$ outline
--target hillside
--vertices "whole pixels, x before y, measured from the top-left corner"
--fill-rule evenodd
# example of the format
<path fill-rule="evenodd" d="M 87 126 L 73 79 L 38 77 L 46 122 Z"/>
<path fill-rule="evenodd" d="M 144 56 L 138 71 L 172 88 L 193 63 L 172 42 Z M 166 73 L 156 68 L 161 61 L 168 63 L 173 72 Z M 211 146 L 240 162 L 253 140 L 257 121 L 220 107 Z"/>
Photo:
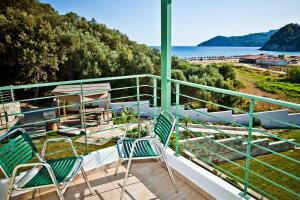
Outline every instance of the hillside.
<path fill-rule="evenodd" d="M 233 36 L 229 37 L 221 36 L 217 36 L 211 39 L 201 43 L 198 45 L 196 46 L 232 46 L 243 47 L 241 46 L 248 47 L 260 47 L 264 45 L 269 39 L 277 30 L 271 30 L 267 32 L 255 33 L 250 34 L 241 36 Z"/>
<path fill-rule="evenodd" d="M 261 48 L 261 50 L 278 51 L 300 51 L 300 25 L 298 24 L 289 24 L 279 29 L 276 33 L 272 35 L 268 42 Z"/>
<path fill-rule="evenodd" d="M 94 19 L 88 20 L 72 12 L 60 16 L 49 4 L 43 4 L 36 0 L 11 0 L 9 1 L 0 1 L 0 85 L 23 84 L 80 79 L 87 78 L 127 75 L 134 74 L 149 73 L 154 74 L 159 72 L 160 62 L 159 52 L 129 39 L 126 35 L 117 30 L 110 29 L 106 25 L 99 23 Z"/>

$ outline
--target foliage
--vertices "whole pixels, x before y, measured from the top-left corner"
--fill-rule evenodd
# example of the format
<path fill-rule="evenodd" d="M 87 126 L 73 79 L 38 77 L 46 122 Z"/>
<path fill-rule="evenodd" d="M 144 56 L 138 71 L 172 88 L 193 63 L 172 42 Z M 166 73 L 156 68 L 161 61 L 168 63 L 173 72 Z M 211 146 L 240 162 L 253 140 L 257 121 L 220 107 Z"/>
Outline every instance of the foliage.
<path fill-rule="evenodd" d="M 115 125 L 118 124 L 128 124 L 126 123 L 131 122 L 136 121 L 136 119 L 134 111 L 130 109 L 126 108 L 125 108 L 120 112 L 113 112 L 113 115 L 112 120 Z"/>
<path fill-rule="evenodd" d="M 193 135 L 193 134 L 189 129 L 188 124 L 191 123 L 192 123 L 192 122 L 191 118 L 187 115 L 179 122 L 184 123 L 184 129 L 180 135 L 181 139 L 187 139 L 192 137 Z"/>
<path fill-rule="evenodd" d="M 214 64 L 214 66 L 218 68 L 219 73 L 223 76 L 224 80 L 229 80 L 227 79 L 235 80 L 236 76 L 234 70 L 230 64 L 224 63 L 225 64 L 220 64 L 218 65 Z"/>
<path fill-rule="evenodd" d="M 263 71 L 255 70 L 240 66 L 235 66 L 234 69 L 237 75 L 237 79 L 243 83 L 246 87 L 246 91 L 251 94 L 274 98 L 288 101 L 293 102 L 299 103 L 299 92 L 298 87 L 299 89 L 300 84 L 290 82 L 288 79 L 270 71 L 268 71 L 272 73 L 267 73 Z M 282 107 L 274 105 L 276 104 L 265 103 L 258 101 L 255 106 L 256 112 L 261 111 L 271 110 L 278 109 L 282 109 Z M 249 104 L 248 100 L 246 107 L 240 107 L 243 109 L 249 109 Z M 271 95 L 267 93 L 273 93 Z M 240 91 L 245 91 L 244 89 Z"/>
<path fill-rule="evenodd" d="M 128 131 L 126 136 L 130 138 L 136 138 L 149 136 L 149 127 L 146 126 L 144 127 L 141 126 L 140 132 L 139 133 L 138 128 L 134 128 L 134 129 Z"/>
<path fill-rule="evenodd" d="M 291 139 L 295 139 L 295 143 L 296 143 L 300 144 L 300 130 L 298 129 L 286 129 L 288 130 L 283 130 L 283 131 L 278 133 L 278 135 L 280 138 Z"/>
<path fill-rule="evenodd" d="M 206 66 L 198 65 L 194 65 L 184 70 L 183 68 L 183 72 L 187 80 L 194 83 L 220 88 L 231 90 L 235 90 L 235 73 L 232 69 L 232 65 L 222 64 L 211 64 Z M 189 87 L 185 92 L 186 94 L 205 101 L 204 103 L 203 101 L 201 107 L 208 106 L 211 102 L 216 103 L 223 105 L 229 106 L 233 106 L 240 103 L 240 98 L 224 94 L 219 93 L 211 92 L 207 90 L 203 90 L 196 88 Z"/>
<path fill-rule="evenodd" d="M 261 120 L 259 118 L 253 117 L 253 127 L 261 127 L 262 125 Z"/>
<path fill-rule="evenodd" d="M 237 89 L 239 89 L 246 88 L 245 84 L 241 81 L 240 80 L 236 80 L 233 82 L 233 86 Z"/>
<path fill-rule="evenodd" d="M 147 73 L 154 74 L 159 72 L 159 52 L 151 49 L 144 45 L 137 44 L 136 42 L 129 40 L 127 36 L 116 30 L 109 29 L 105 25 L 97 23 L 95 20 L 88 21 L 72 12 L 62 16 L 58 15 L 50 5 L 40 3 L 35 0 L 28 0 L 24 1 L 16 0 L 10 1 L 1 1 L 0 18 L 0 67 L 1 77 L 0 85 L 23 84 L 45 82 L 57 80 L 67 80 L 136 74 Z M 135 80 L 127 80 L 131 83 Z"/>
<path fill-rule="evenodd" d="M 300 96 L 300 84 L 296 84 L 278 80 L 268 79 L 266 80 L 264 80 L 256 82 L 256 87 L 264 91 L 271 93 L 278 94 L 283 93 L 290 94 L 294 96 Z"/>
<path fill-rule="evenodd" d="M 174 69 L 174 71 L 173 69 L 171 75 L 172 79 L 183 80 L 181 81 L 186 81 L 186 77 L 185 77 L 183 72 L 182 71 L 178 69 Z"/>
<path fill-rule="evenodd" d="M 55 75 L 59 70 L 58 66 L 61 62 L 58 53 L 58 47 L 56 44 L 57 36 L 59 29 L 53 28 L 46 20 L 41 17 L 35 17 L 25 12 L 18 9 L 7 8 L 6 12 L 6 16 L 0 14 L 0 55 L 1 59 L 0 64 L 1 84 L 8 84 L 15 83 L 13 84 L 35 83 L 48 81 L 52 81 L 56 79 Z"/>
<path fill-rule="evenodd" d="M 299 83 L 300 83 L 300 66 L 296 66 L 298 67 L 290 67 L 288 70 L 287 74 L 287 78 L 290 82 Z"/>
<path fill-rule="evenodd" d="M 272 181 L 276 183 L 297 193 L 300 192 L 298 181 L 291 177 L 284 174 L 273 169 L 268 166 L 261 164 L 261 162 L 267 163 L 269 165 L 275 167 L 299 177 L 300 173 L 298 164 L 295 162 L 289 161 L 285 158 L 281 156 L 274 154 L 270 154 L 261 156 L 255 158 L 260 161 L 252 160 L 250 166 L 250 170 L 270 180 L 270 181 L 263 179 L 252 173 L 250 173 L 249 178 L 250 188 L 259 192 L 261 192 L 258 189 L 262 190 L 268 194 L 274 197 L 272 198 L 287 200 L 294 199 L 298 198 L 286 190 L 282 189 L 269 182 Z M 245 174 L 245 170 L 238 166 L 245 166 L 245 160 L 241 160 L 237 161 L 233 161 L 236 163 L 220 163 L 219 165 L 229 176 L 234 175 L 240 179 L 244 179 Z M 284 156 L 292 158 L 296 160 L 300 160 L 300 154 L 298 150 L 294 150 L 292 151 L 284 152 L 282 153 Z M 257 188 L 253 188 L 251 185 L 255 186 Z M 265 195 L 267 198 L 269 197 Z"/>
<path fill-rule="evenodd" d="M 175 151 L 176 151 L 176 134 L 177 133 L 173 132 L 170 137 L 170 142 L 169 147 Z M 179 153 L 180 155 L 184 155 L 184 145 L 183 147 L 182 143 L 179 143 L 178 145 L 179 149 Z"/>

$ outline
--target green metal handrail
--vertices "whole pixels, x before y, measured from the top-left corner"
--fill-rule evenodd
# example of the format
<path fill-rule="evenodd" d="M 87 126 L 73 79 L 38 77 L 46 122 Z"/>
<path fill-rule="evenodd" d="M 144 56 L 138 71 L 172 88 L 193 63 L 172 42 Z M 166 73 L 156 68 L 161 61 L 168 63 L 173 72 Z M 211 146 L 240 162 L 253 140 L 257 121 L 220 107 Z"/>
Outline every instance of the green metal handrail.
<path fill-rule="evenodd" d="M 228 162 L 241 167 L 244 171 L 244 179 L 238 178 L 243 184 L 243 192 L 240 194 L 243 198 L 248 199 L 249 185 L 253 189 L 265 195 L 266 193 L 259 189 L 249 182 L 249 174 L 253 174 L 258 177 L 267 182 L 293 195 L 298 198 L 300 197 L 300 194 L 261 175 L 250 169 L 250 161 L 253 160 L 271 169 L 290 177 L 296 181 L 300 181 L 299 177 L 292 174 L 281 169 L 259 160 L 251 156 L 251 146 L 255 146 L 263 149 L 274 154 L 287 158 L 290 161 L 299 164 L 300 161 L 289 157 L 283 154 L 275 152 L 269 149 L 263 147 L 259 145 L 252 143 L 252 132 L 257 129 L 253 129 L 254 113 L 254 108 L 255 102 L 259 101 L 278 105 L 294 109 L 300 110 L 300 105 L 298 104 L 263 97 L 232 91 L 212 87 L 173 79 L 168 80 L 175 85 L 175 92 L 173 92 L 176 96 L 176 118 L 177 120 L 176 135 L 178 138 L 179 134 L 178 125 L 180 101 L 179 102 L 180 97 L 184 97 L 198 101 L 208 103 L 207 101 L 190 96 L 189 95 L 181 94 L 180 89 L 180 85 L 197 88 L 203 90 L 220 93 L 237 97 L 249 99 L 251 103 L 250 102 L 249 112 L 246 112 L 239 109 L 233 108 L 215 103 L 213 104 L 218 106 L 229 110 L 236 111 L 248 114 L 249 117 L 248 126 L 245 126 L 238 124 L 239 126 L 246 127 L 248 131 L 246 147 L 246 152 L 242 153 L 235 149 L 220 143 L 218 145 L 245 156 L 245 167 L 239 165 L 223 156 L 222 156 L 221 152 L 215 152 L 204 146 L 197 144 L 198 148 L 205 149 L 216 156 L 220 157 Z M 269 120 L 288 125 L 292 127 L 299 128 L 299 126 L 294 124 L 284 122 L 280 120 L 274 119 L 270 117 L 264 117 Z M 273 136 L 281 140 L 298 146 L 300 144 L 280 138 L 271 134 L 267 136 Z M 180 154 L 178 144 L 176 141 L 176 150 L 176 155 Z M 234 123 L 227 119 L 222 119 L 222 121 L 232 124 Z M 212 162 L 203 158 L 201 159 L 206 162 L 212 164 Z M 277 199 L 273 196 L 268 194 L 267 196 L 272 197 L 272 199 Z M 210 114 L 202 112 L 202 114 L 206 115 L 210 115 Z M 208 139 L 212 141 L 217 142 L 210 138 Z M 160 77 L 152 76 L 158 79 Z M 238 137 L 230 136 L 233 138 L 237 138 Z M 193 111 L 201 113 L 201 111 Z M 212 115 L 210 116 L 212 117 L 218 118 Z M 220 129 L 219 132 L 222 132 Z M 223 132 L 224 133 L 228 135 L 227 133 Z M 217 165 L 213 165 L 214 167 Z"/>
<path fill-rule="evenodd" d="M 169 82 L 174 83 L 178 83 L 181 85 L 192 87 L 209 91 L 220 93 L 233 96 L 240 97 L 248 99 L 252 99 L 256 101 L 260 101 L 273 104 L 278 105 L 285 107 L 287 107 L 293 109 L 300 110 L 300 105 L 295 103 L 285 101 L 263 97 L 258 96 L 240 92 L 213 87 L 199 84 L 189 82 L 173 79 L 168 79 Z M 155 78 L 159 80 L 160 80 L 160 77 L 159 76 L 151 75 L 147 75 L 148 77 Z"/>
<path fill-rule="evenodd" d="M 292 189 L 258 173 L 251 168 L 251 162 L 256 162 L 273 171 L 284 175 L 294 181 L 300 181 L 300 177 L 295 174 L 263 161 L 251 155 L 251 149 L 255 147 L 262 150 L 285 159 L 289 162 L 299 165 L 300 161 L 296 158 L 290 156 L 273 150 L 255 143 L 252 136 L 254 132 L 260 133 L 268 138 L 285 142 L 299 148 L 300 144 L 294 141 L 275 135 L 267 130 L 258 129 L 253 126 L 255 114 L 255 102 L 263 102 L 277 105 L 300 111 L 300 106 L 299 104 L 233 91 L 168 78 L 167 83 L 175 86 L 172 93 L 174 97 L 176 121 L 175 132 L 174 148 L 176 156 L 187 156 L 181 153 L 182 148 L 188 151 L 192 151 L 186 143 L 182 143 L 180 129 L 192 132 L 196 137 L 198 133 L 180 124 L 180 120 L 185 117 L 180 114 L 180 109 L 186 109 L 186 105 L 182 105 L 183 100 L 188 100 L 205 103 L 209 103 L 217 107 L 239 113 L 247 114 L 249 118 L 248 125 L 239 124 L 230 120 L 225 117 L 215 116 L 210 113 L 199 111 L 201 110 L 189 109 L 192 111 L 224 123 L 245 128 L 248 132 L 245 139 L 223 131 L 216 126 L 212 125 L 201 124 L 201 126 L 211 129 L 224 136 L 238 140 L 246 144 L 246 151 L 242 152 L 232 147 L 217 141 L 211 138 L 206 135 L 202 136 L 214 144 L 245 157 L 245 166 L 241 165 L 236 162 L 229 159 L 220 152 L 218 152 L 208 146 L 187 141 L 191 145 L 199 150 L 205 151 L 226 161 L 241 169 L 244 176 L 238 176 L 233 173 L 208 159 L 196 155 L 197 158 L 230 177 L 238 180 L 240 185 L 243 184 L 241 196 L 247 200 L 249 194 L 252 195 L 251 191 L 253 190 L 271 199 L 277 199 L 277 196 L 261 187 L 250 182 L 251 176 L 256 176 L 271 185 L 282 190 L 288 194 L 296 198 L 300 197 L 299 191 Z M 66 94 L 42 96 L 36 98 L 20 99 L 14 99 L 13 102 L 28 103 L 41 100 L 50 100 L 54 98 L 77 95 L 84 99 L 84 95 L 93 92 L 102 91 L 97 89 L 90 90 L 83 87 L 83 84 L 90 83 L 107 81 L 111 82 L 126 79 L 132 79 L 133 85 L 125 85 L 124 87 L 112 88 L 108 92 L 131 91 L 125 96 L 118 96 L 113 98 L 94 100 L 85 100 L 80 103 L 74 103 L 67 105 L 61 105 L 50 107 L 40 108 L 30 111 L 22 111 L 19 113 L 8 113 L 7 117 L 22 115 L 26 115 L 58 109 L 65 109 L 74 106 L 82 106 L 83 112 L 66 116 L 59 116 L 53 119 L 31 121 L 15 125 L 17 127 L 35 126 L 55 121 L 81 117 L 83 121 L 82 125 L 68 126 L 76 128 L 81 126 L 84 131 L 84 137 L 85 153 L 89 153 L 89 146 L 88 137 L 102 132 L 120 128 L 125 125 L 116 125 L 104 129 L 87 132 L 87 114 L 96 114 L 96 112 L 85 112 L 85 106 L 94 103 L 99 103 L 107 101 L 123 101 L 134 100 L 136 103 L 111 109 L 107 108 L 103 111 L 112 113 L 116 110 L 136 107 L 134 114 L 138 123 L 138 135 L 141 136 L 141 128 L 140 123 L 142 120 L 141 115 L 145 114 L 153 118 L 153 123 L 156 122 L 158 114 L 158 105 L 166 105 L 165 99 L 158 96 L 158 92 L 163 93 L 162 88 L 167 89 L 164 87 L 159 87 L 158 82 L 164 83 L 159 76 L 144 74 L 136 75 L 113 77 L 68 81 L 25 85 L 7 86 L 0 87 L 0 92 L 5 91 L 9 91 L 13 93 L 18 90 L 34 88 L 41 88 L 61 85 L 80 84 L 80 92 Z M 189 87 L 201 90 L 233 96 L 250 100 L 249 112 L 236 107 L 232 107 L 218 103 L 209 101 L 189 95 L 183 93 L 182 88 Z M 264 118 L 273 122 L 299 129 L 299 125 L 265 116 Z M 153 108 L 153 112 L 144 112 L 141 108 L 144 99 L 151 100 L 150 104 Z M 149 80 L 149 84 L 141 84 L 141 78 Z M 111 116 L 115 120 L 122 119 L 122 116 Z M 6 130 L 10 126 L 6 126 L 0 130 Z M 46 131 L 46 135 L 54 132 L 52 131 Z M 79 144 L 75 148 L 82 148 Z M 124 117 L 130 117 L 130 115 L 124 115 Z M 3 105 L 8 102 L 3 102 Z M 69 150 L 66 149 L 61 152 Z"/>

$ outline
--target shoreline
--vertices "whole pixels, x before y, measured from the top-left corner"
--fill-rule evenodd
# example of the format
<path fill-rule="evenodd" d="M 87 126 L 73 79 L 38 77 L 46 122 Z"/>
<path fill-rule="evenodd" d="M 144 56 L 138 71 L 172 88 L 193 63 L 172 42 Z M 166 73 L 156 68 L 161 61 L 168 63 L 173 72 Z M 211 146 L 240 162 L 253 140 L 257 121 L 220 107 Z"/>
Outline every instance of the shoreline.
<path fill-rule="evenodd" d="M 240 63 L 238 59 L 228 59 L 224 60 L 204 60 L 200 61 L 198 60 L 192 61 L 187 61 L 192 64 L 199 65 L 199 64 L 205 66 L 210 64 L 214 64 L 226 63 L 231 64 L 237 67 L 244 67 L 250 69 L 258 70 L 263 72 L 270 71 L 273 73 L 281 75 L 285 75 L 286 73 L 286 71 L 281 71 L 268 68 L 264 68 L 256 65 L 244 63 Z"/>
<path fill-rule="evenodd" d="M 221 47 L 203 46 L 199 47 L 195 46 L 172 46 L 172 55 L 184 59 L 194 57 L 228 57 L 235 57 L 245 55 L 254 55 L 265 54 L 269 54 L 277 56 L 279 55 L 292 56 L 300 56 L 300 51 L 268 51 L 258 50 L 262 47 Z M 147 46 L 149 47 L 160 51 L 160 46 Z"/>

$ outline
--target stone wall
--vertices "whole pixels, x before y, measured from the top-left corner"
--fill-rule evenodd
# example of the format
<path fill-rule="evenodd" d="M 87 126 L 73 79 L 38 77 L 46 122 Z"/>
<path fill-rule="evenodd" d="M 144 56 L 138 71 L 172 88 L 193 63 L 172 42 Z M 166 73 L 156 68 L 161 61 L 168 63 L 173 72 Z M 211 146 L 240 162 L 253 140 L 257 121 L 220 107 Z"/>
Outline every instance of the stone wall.
<path fill-rule="evenodd" d="M 6 124 L 10 125 L 12 123 L 16 121 L 21 112 L 20 105 L 20 103 L 18 102 L 8 102 L 10 103 L 5 103 L 0 105 L 0 126 L 6 126 Z M 17 115 L 14 115 L 15 114 Z"/>

